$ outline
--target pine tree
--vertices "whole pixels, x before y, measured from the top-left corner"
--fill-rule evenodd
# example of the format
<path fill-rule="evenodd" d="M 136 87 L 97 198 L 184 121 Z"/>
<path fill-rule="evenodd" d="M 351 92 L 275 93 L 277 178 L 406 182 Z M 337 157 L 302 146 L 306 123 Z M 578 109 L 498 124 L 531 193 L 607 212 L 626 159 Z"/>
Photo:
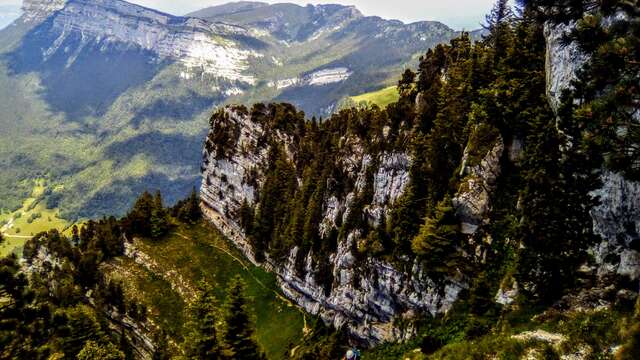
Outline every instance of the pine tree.
<path fill-rule="evenodd" d="M 595 243 L 596 239 L 593 234 L 589 212 L 595 204 L 588 192 L 587 184 L 582 183 L 583 179 L 575 175 L 577 164 L 572 161 L 572 156 L 564 157 L 560 149 L 566 146 L 566 142 L 557 131 L 555 117 L 549 112 L 539 111 L 537 117 L 532 119 L 531 132 L 527 139 L 527 145 L 523 161 L 524 179 L 524 188 L 521 192 L 521 219 L 518 228 L 518 233 L 522 246 L 519 253 L 517 280 L 534 301 L 547 303 L 556 299 L 575 283 L 577 269 L 586 259 L 586 249 Z"/>
<path fill-rule="evenodd" d="M 161 237 L 168 232 L 169 226 L 169 221 L 167 212 L 163 205 L 161 194 L 158 190 L 155 196 L 152 210 L 151 211 L 149 222 L 150 222 L 150 236 L 157 239 Z"/>
<path fill-rule="evenodd" d="M 202 218 L 201 210 L 199 204 L 199 199 L 195 187 L 194 187 L 189 197 L 185 200 L 181 201 L 176 205 L 178 213 L 174 212 L 174 216 L 186 223 L 194 224 Z"/>
<path fill-rule="evenodd" d="M 80 352 L 78 353 L 77 358 L 79 360 L 125 360 L 125 355 L 114 345 L 108 342 L 106 345 L 100 344 L 94 341 L 88 341 Z"/>
<path fill-rule="evenodd" d="M 455 209 L 449 196 L 446 196 L 437 206 L 433 217 L 427 217 L 418 234 L 412 241 L 412 248 L 415 254 L 421 257 L 424 261 L 429 271 L 439 277 L 444 276 L 459 268 L 462 264 L 461 259 L 460 249 L 461 244 L 459 220 L 455 217 Z"/>
<path fill-rule="evenodd" d="M 150 236 L 151 234 L 150 218 L 155 207 L 154 197 L 149 192 L 145 191 L 137 200 L 129 213 L 122 222 L 123 227 L 126 232 L 131 235 L 135 235 Z"/>
<path fill-rule="evenodd" d="M 198 295 L 194 303 L 189 308 L 190 319 L 186 326 L 185 346 L 185 352 L 188 357 L 193 360 L 208 359 L 222 359 L 222 354 L 218 339 L 216 324 L 218 316 L 218 310 L 217 301 L 214 295 L 212 286 L 205 282 L 199 283 L 199 290 Z"/>
<path fill-rule="evenodd" d="M 399 94 L 403 97 L 408 97 L 413 90 L 416 78 L 416 74 L 410 69 L 406 69 L 403 73 L 401 78 L 399 81 L 397 86 Z"/>
<path fill-rule="evenodd" d="M 224 343 L 228 347 L 230 354 L 230 358 L 234 359 L 253 360 L 251 359 L 261 360 L 265 358 L 255 339 L 255 328 L 248 309 L 248 304 L 245 295 L 245 285 L 241 278 L 238 276 L 232 280 L 230 284 L 226 302 L 225 329 Z"/>
<path fill-rule="evenodd" d="M 486 23 L 483 27 L 490 32 L 486 39 L 491 43 L 494 54 L 494 66 L 497 66 L 500 60 L 505 56 L 510 35 L 510 28 L 514 15 L 512 10 L 509 4 L 509 0 L 497 0 L 490 14 L 486 16 Z"/>
<path fill-rule="evenodd" d="M 72 244 L 75 246 L 79 246 L 80 242 L 79 231 L 77 225 L 74 224 L 72 228 Z"/>

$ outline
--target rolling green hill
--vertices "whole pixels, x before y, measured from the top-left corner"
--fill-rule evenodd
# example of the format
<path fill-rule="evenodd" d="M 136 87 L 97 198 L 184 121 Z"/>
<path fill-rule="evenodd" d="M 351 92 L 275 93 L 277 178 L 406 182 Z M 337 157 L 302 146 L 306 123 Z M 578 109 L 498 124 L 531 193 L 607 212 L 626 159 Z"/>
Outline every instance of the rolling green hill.
<path fill-rule="evenodd" d="M 373 104 L 377 105 L 382 108 L 385 107 L 391 103 L 395 102 L 399 99 L 399 95 L 396 86 L 391 86 L 380 90 L 356 96 L 349 98 L 356 104 L 364 103 L 367 104 Z"/>

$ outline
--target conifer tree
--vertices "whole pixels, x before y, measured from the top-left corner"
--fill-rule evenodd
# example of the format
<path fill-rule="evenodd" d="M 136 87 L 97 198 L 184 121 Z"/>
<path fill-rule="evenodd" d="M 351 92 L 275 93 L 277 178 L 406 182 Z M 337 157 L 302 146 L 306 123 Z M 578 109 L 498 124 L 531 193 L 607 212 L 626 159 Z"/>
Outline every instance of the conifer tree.
<path fill-rule="evenodd" d="M 412 91 L 415 83 L 416 75 L 412 70 L 406 69 L 403 73 L 401 78 L 399 81 L 397 86 L 400 96 L 404 97 L 408 97 Z"/>
<path fill-rule="evenodd" d="M 187 223 L 194 224 L 201 219 L 202 215 L 201 210 L 199 204 L 199 199 L 195 187 L 194 187 L 188 198 L 179 202 L 174 209 L 174 216 L 175 216 L 182 221 Z"/>
<path fill-rule="evenodd" d="M 168 232 L 169 226 L 169 221 L 167 212 L 163 205 L 161 194 L 158 190 L 155 196 L 154 201 L 149 220 L 150 224 L 150 236 L 154 238 L 159 238 Z"/>
<path fill-rule="evenodd" d="M 185 352 L 188 358 L 193 360 L 208 359 L 222 359 L 222 353 L 218 338 L 218 332 L 216 327 L 216 323 L 218 318 L 218 310 L 217 301 L 214 295 L 212 286 L 205 282 L 201 282 L 196 300 L 189 308 L 189 321 L 186 326 L 185 345 Z"/>
<path fill-rule="evenodd" d="M 72 244 L 75 246 L 79 246 L 80 242 L 79 231 L 77 225 L 74 224 L 72 228 Z"/>
<path fill-rule="evenodd" d="M 412 241 L 412 248 L 415 254 L 421 257 L 425 262 L 429 271 L 439 276 L 445 275 L 461 265 L 460 258 L 461 257 L 459 248 L 461 244 L 459 220 L 455 217 L 455 209 L 449 196 L 445 196 L 443 200 L 438 203 L 433 217 L 427 217 L 422 225 L 418 234 Z"/>
<path fill-rule="evenodd" d="M 486 39 L 492 44 L 492 48 L 494 55 L 493 65 L 497 66 L 500 60 L 505 56 L 510 36 L 510 29 L 514 14 L 509 4 L 509 0 L 497 0 L 489 15 L 486 16 L 486 23 L 483 27 L 490 32 Z"/>
<path fill-rule="evenodd" d="M 586 259 L 586 249 L 595 243 L 589 211 L 595 204 L 581 180 L 574 175 L 575 165 L 571 161 L 563 159 L 561 148 L 566 147 L 566 142 L 557 131 L 554 116 L 549 112 L 540 111 L 532 121 L 530 134 L 527 139 L 527 145 L 523 162 L 524 178 L 524 188 L 521 193 L 522 210 L 518 233 L 521 243 L 517 279 L 527 293 L 537 301 L 545 303 L 555 300 L 574 284 L 577 269 Z"/>
<path fill-rule="evenodd" d="M 108 342 L 106 345 L 98 343 L 94 341 L 88 341 L 79 353 L 78 352 L 77 359 L 80 360 L 125 360 L 125 355 L 114 345 Z"/>
<path fill-rule="evenodd" d="M 228 292 L 226 302 L 225 325 L 225 331 L 224 342 L 229 351 L 229 357 L 233 359 L 254 360 L 262 360 L 266 358 L 260 349 L 255 339 L 255 329 L 248 307 L 248 302 L 245 293 L 246 286 L 241 278 L 238 276 L 231 281 Z"/>

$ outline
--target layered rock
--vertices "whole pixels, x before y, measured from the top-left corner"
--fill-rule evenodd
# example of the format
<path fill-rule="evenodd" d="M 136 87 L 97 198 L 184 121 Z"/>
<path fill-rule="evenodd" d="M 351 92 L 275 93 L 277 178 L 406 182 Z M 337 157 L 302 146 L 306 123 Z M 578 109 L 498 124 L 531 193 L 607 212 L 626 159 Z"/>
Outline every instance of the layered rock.
<path fill-rule="evenodd" d="M 464 177 L 462 181 L 458 192 L 452 201 L 456 209 L 456 214 L 461 221 L 461 232 L 468 235 L 473 235 L 486 217 L 490 209 L 490 198 L 495 188 L 495 184 L 500 172 L 500 160 L 504 150 L 504 143 L 501 137 L 498 137 L 494 144 L 478 164 L 469 164 L 469 146 L 465 149 L 462 162 L 463 164 L 460 175 Z"/>
<path fill-rule="evenodd" d="M 640 279 L 640 225 L 640 183 L 625 179 L 623 175 L 605 170 L 601 178 L 603 186 L 592 194 L 600 199 L 600 205 L 594 208 L 591 213 L 593 219 L 594 233 L 602 237 L 602 242 L 592 250 L 598 266 L 597 272 L 601 278 L 611 275 L 622 275 L 634 280 Z M 565 44 L 562 40 L 565 34 L 572 29 L 572 25 L 561 25 L 555 26 L 545 25 L 545 34 L 547 41 L 547 57 L 546 62 L 547 86 L 550 104 L 555 111 L 559 108 L 561 92 L 565 89 L 571 89 L 572 83 L 577 77 L 577 72 L 588 59 L 586 55 L 580 51 L 575 43 Z"/>
<path fill-rule="evenodd" d="M 411 318 L 420 313 L 438 314 L 448 311 L 465 285 L 461 279 L 448 278 L 438 284 L 428 278 L 425 270 L 419 263 L 408 259 L 403 269 L 385 261 L 356 252 L 362 237 L 362 230 L 355 228 L 339 239 L 336 250 L 326 258 L 333 280 L 329 286 L 318 278 L 320 266 L 312 251 L 304 252 L 298 247 L 290 248 L 286 261 L 275 261 L 267 256 L 262 265 L 277 275 L 279 284 L 285 295 L 309 312 L 318 315 L 326 322 L 339 328 L 346 326 L 353 339 L 370 346 L 385 341 L 403 339 L 413 334 L 412 329 L 397 327 L 395 320 L 405 317 Z M 201 193 L 202 206 L 205 214 L 245 255 L 255 263 L 255 256 L 239 223 L 237 213 L 244 202 L 251 204 L 255 202 L 256 192 L 262 183 L 263 171 L 267 161 L 268 147 L 257 143 L 267 131 L 244 112 L 226 108 L 224 118 L 226 129 L 239 129 L 234 148 L 224 156 L 219 155 L 212 143 L 205 144 L 203 173 L 204 178 Z M 384 219 L 392 205 L 403 192 L 409 178 L 408 172 L 411 161 L 407 153 L 397 152 L 368 153 L 358 139 L 345 135 L 340 142 L 342 146 L 336 164 L 354 184 L 353 188 L 346 196 L 331 192 L 325 196 L 319 233 L 324 240 L 333 231 L 337 232 L 340 224 L 345 222 L 353 208 L 356 197 L 369 185 L 373 188 L 372 200 L 361 210 L 372 227 L 378 226 Z M 284 148 L 291 160 L 295 155 L 291 137 L 277 130 L 270 133 Z M 367 180 L 367 173 L 373 173 L 372 180 Z"/>
<path fill-rule="evenodd" d="M 178 61 L 188 68 L 223 79 L 251 84 L 255 83 L 255 77 L 247 72 L 249 57 L 261 57 L 259 53 L 243 47 L 231 39 L 236 36 L 247 36 L 247 31 L 242 28 L 224 24 L 210 23 L 200 19 L 177 17 L 166 14 L 118 0 L 75 0 L 70 2 L 60 1 L 26 1 L 24 8 L 24 20 L 32 22 L 46 20 L 52 23 L 49 32 L 59 35 L 49 48 L 42 50 L 45 60 L 59 51 L 70 52 L 65 39 L 80 34 L 81 42 L 75 46 L 80 50 L 87 44 L 92 42 L 104 44 L 125 44 L 154 54 L 160 60 Z"/>
<path fill-rule="evenodd" d="M 24 14 L 23 17 L 23 21 L 27 23 L 36 23 L 41 21 L 45 19 L 57 11 L 63 9 L 68 0 L 23 0 L 22 10 Z"/>

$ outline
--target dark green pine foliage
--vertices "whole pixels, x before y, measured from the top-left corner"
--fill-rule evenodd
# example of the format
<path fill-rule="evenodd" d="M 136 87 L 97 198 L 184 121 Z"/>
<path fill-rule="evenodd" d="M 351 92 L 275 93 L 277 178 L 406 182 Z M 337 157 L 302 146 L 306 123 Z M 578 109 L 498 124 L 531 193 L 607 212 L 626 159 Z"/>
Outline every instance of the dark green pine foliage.
<path fill-rule="evenodd" d="M 412 249 L 420 258 L 424 260 L 426 267 L 431 275 L 436 278 L 441 278 L 446 275 L 461 269 L 464 265 L 464 260 L 460 254 L 460 250 L 463 238 L 460 233 L 460 223 L 455 214 L 455 210 L 450 197 L 446 196 L 437 206 L 433 217 L 428 217 L 425 222 L 421 227 L 418 234 L 412 241 Z"/>
<path fill-rule="evenodd" d="M 150 220 L 150 233 L 151 237 L 156 239 L 161 237 L 168 232 L 170 224 L 169 223 L 169 218 L 166 210 L 164 207 L 160 191 L 158 191 L 154 198 L 154 205 L 151 212 Z"/>
<path fill-rule="evenodd" d="M 20 267 L 16 257 L 13 255 L 0 260 L 0 296 L 4 299 L 0 307 L 0 358 L 9 359 L 37 359 L 45 357 L 37 351 L 48 335 L 47 329 L 50 325 L 50 311 L 48 307 L 36 305 L 34 292 L 28 286 L 28 282 L 24 273 L 19 272 Z"/>
<path fill-rule="evenodd" d="M 162 197 L 159 191 L 154 196 L 145 191 L 138 199 L 127 216 L 121 221 L 121 225 L 125 232 L 129 236 L 142 236 L 154 238 L 160 238 L 168 232 L 171 226 L 167 209 L 164 208 Z"/>
<path fill-rule="evenodd" d="M 575 91 L 568 91 L 565 95 L 564 104 L 573 108 L 571 116 L 563 116 L 560 120 L 564 128 L 573 129 L 574 143 L 581 143 L 595 154 L 605 154 L 606 164 L 614 170 L 622 172 L 629 178 L 635 180 L 640 179 L 640 127 L 638 119 L 640 112 L 640 24 L 640 3 L 636 0 L 615 0 L 598 2 L 561 0 L 529 0 L 524 2 L 534 9 L 540 20 L 555 23 L 577 22 L 575 28 L 567 37 L 566 41 L 575 41 L 579 47 L 589 58 L 574 84 Z"/>
<path fill-rule="evenodd" d="M 165 331 L 162 330 L 154 335 L 154 339 L 153 344 L 154 342 L 155 347 L 154 351 L 152 355 L 152 360 L 168 360 L 171 358 L 171 354 L 169 352 L 169 346 L 168 337 Z"/>
<path fill-rule="evenodd" d="M 203 282 L 199 284 L 199 291 L 196 299 L 189 309 L 190 317 L 189 321 L 186 325 L 185 334 L 185 352 L 188 358 L 193 360 L 208 359 L 223 359 L 222 352 L 218 337 L 217 324 L 219 315 L 218 304 L 213 292 L 213 288 L 208 284 Z"/>
<path fill-rule="evenodd" d="M 500 60 L 504 57 L 509 46 L 510 38 L 512 34 L 511 23 L 514 16 L 511 6 L 508 0 L 498 0 L 492 9 L 489 15 L 486 16 L 486 23 L 483 27 L 490 32 L 485 40 L 491 45 L 493 56 L 493 65 L 496 66 Z"/>
<path fill-rule="evenodd" d="M 260 349 L 255 338 L 255 327 L 248 308 L 249 305 L 245 293 L 245 285 L 242 279 L 238 276 L 231 281 L 228 292 L 225 307 L 225 323 L 224 342 L 227 352 L 226 356 L 231 359 L 255 360 L 263 360 L 267 358 Z"/>
<path fill-rule="evenodd" d="M 292 197 L 297 186 L 297 179 L 295 173 L 295 169 L 280 146 L 274 144 L 270 147 L 270 151 L 268 157 L 268 174 L 264 185 L 260 191 L 259 203 L 254 220 L 253 234 L 250 234 L 249 239 L 254 249 L 257 261 L 262 261 L 263 254 L 269 247 L 270 242 L 275 239 L 280 239 L 281 234 L 284 234 L 285 228 L 281 221 L 287 216 L 289 201 Z"/>
<path fill-rule="evenodd" d="M 556 129 L 554 116 L 549 112 L 546 117 L 542 114 L 531 121 L 532 132 L 527 138 L 527 148 L 523 162 L 524 180 L 524 188 L 521 193 L 522 208 L 518 234 L 523 247 L 519 252 L 518 267 L 516 278 L 530 296 L 546 303 L 553 301 L 563 294 L 564 290 L 575 284 L 577 268 L 587 259 L 586 249 L 596 241 L 592 231 L 589 211 L 593 205 L 593 201 L 584 191 L 586 185 L 578 183 L 573 176 L 571 163 L 562 159 L 561 147 L 567 145 Z"/>
<path fill-rule="evenodd" d="M 188 198 L 180 201 L 172 208 L 172 215 L 183 222 L 191 224 L 194 224 L 199 221 L 202 217 L 202 213 L 199 204 L 199 198 L 197 193 L 195 187 L 194 187 Z"/>

